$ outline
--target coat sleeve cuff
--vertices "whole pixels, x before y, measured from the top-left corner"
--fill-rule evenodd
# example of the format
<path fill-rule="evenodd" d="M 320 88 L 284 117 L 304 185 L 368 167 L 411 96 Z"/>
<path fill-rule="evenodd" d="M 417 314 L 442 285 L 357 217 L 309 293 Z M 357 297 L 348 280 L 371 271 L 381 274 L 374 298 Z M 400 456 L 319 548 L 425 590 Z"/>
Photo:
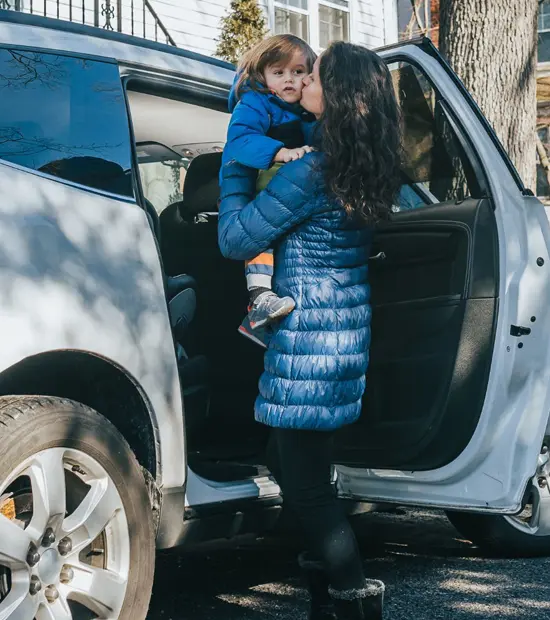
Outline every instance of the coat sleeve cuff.
<path fill-rule="evenodd" d="M 262 170 L 266 170 L 270 168 L 277 153 L 284 147 L 284 144 L 285 143 L 273 140 L 273 144 L 270 144 L 268 149 L 262 151 L 257 152 L 255 162 L 251 163 L 251 167 L 253 167 Z"/>

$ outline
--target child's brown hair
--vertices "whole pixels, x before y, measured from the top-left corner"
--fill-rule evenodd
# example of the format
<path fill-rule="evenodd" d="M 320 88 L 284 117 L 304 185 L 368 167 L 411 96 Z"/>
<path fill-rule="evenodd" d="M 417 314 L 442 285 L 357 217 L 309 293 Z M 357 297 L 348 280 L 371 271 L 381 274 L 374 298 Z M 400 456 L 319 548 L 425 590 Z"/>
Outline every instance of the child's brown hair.
<path fill-rule="evenodd" d="M 306 69 L 310 74 L 317 56 L 310 46 L 299 37 L 289 34 L 282 34 L 269 37 L 258 43 L 243 56 L 238 66 L 239 78 L 235 90 L 237 99 L 239 99 L 245 84 L 248 88 L 261 92 L 267 92 L 267 87 L 265 83 L 264 72 L 266 68 L 278 63 L 286 64 L 290 61 L 296 52 L 302 52 L 306 59 Z"/>

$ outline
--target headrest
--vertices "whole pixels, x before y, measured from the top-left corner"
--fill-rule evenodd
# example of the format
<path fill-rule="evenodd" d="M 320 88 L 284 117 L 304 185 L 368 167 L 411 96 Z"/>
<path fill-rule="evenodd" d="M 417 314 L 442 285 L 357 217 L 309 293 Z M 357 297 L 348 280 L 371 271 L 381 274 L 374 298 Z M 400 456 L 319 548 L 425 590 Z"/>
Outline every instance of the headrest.
<path fill-rule="evenodd" d="M 187 170 L 184 184 L 183 199 L 181 203 L 180 210 L 181 215 L 185 218 L 203 212 L 216 211 L 218 200 L 220 196 L 219 177 L 219 173 L 221 165 L 222 153 L 207 153 L 198 156 L 193 159 Z"/>

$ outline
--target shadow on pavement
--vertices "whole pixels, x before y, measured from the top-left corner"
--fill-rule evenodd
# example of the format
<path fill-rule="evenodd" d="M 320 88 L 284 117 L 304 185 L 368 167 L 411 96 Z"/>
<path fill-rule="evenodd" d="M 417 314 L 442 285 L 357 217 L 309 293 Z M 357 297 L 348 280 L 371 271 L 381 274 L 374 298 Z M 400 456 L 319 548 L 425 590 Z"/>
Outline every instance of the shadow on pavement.
<path fill-rule="evenodd" d="M 519 619 L 550 618 L 550 559 L 506 560 L 485 557 L 482 552 L 461 538 L 440 512 L 407 509 L 388 514 L 367 514 L 357 518 L 355 522 L 368 576 L 379 577 L 387 583 L 386 617 L 390 620 L 480 620 L 502 618 Z M 150 620 L 260 620 L 264 619 L 297 620 L 306 618 L 307 599 L 301 583 L 295 559 L 297 550 L 296 542 L 289 539 L 264 539 L 238 544 L 220 543 L 206 545 L 191 552 L 160 555 L 158 562 L 154 594 L 149 616 Z"/>

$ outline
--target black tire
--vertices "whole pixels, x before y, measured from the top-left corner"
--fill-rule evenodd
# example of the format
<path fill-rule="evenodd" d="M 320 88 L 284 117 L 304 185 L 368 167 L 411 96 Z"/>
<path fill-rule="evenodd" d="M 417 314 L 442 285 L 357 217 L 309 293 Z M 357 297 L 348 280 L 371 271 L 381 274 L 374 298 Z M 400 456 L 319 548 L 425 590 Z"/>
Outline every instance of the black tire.
<path fill-rule="evenodd" d="M 57 447 L 71 448 L 81 451 L 95 459 L 106 471 L 118 490 L 127 518 L 130 545 L 130 566 L 126 593 L 119 619 L 124 620 L 145 620 L 152 591 L 155 561 L 155 539 L 151 506 L 143 474 L 134 454 L 123 437 L 109 421 L 92 409 L 81 404 L 67 399 L 39 396 L 8 396 L 0 398 L 0 483 L 26 459 L 42 450 Z"/>
<path fill-rule="evenodd" d="M 517 529 L 502 516 L 450 511 L 445 512 L 448 519 L 461 535 L 492 555 L 511 558 L 550 557 L 550 536 L 540 536 L 530 535 Z"/>

